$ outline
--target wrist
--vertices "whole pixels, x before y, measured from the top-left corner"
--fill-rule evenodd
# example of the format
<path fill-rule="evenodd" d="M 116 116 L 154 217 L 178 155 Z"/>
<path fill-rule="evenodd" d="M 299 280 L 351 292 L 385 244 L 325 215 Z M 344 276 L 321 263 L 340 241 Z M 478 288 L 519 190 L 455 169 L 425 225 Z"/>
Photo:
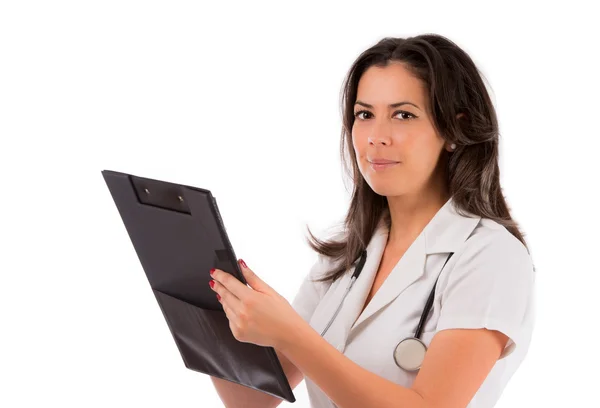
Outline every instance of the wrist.
<path fill-rule="evenodd" d="M 277 349 L 287 356 L 300 341 L 307 338 L 307 330 L 312 330 L 312 328 L 305 320 L 298 316 L 298 320 L 297 318 L 286 327 L 284 329 L 278 345 Z"/>

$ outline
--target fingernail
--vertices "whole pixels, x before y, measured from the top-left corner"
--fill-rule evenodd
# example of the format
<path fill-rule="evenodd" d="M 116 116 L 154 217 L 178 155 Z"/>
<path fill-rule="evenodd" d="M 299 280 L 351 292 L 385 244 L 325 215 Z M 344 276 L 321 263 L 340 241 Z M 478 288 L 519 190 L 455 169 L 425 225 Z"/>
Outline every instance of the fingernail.
<path fill-rule="evenodd" d="M 211 272 L 209 272 L 211 276 L 212 276 L 215 270 L 215 268 L 214 268 L 209 271 Z"/>
<path fill-rule="evenodd" d="M 216 295 L 218 300 L 220 301 L 221 299 L 220 295 L 218 294 Z"/>
<path fill-rule="evenodd" d="M 212 279 L 209 283 L 210 287 L 213 288 L 214 288 L 215 284 L 215 281 L 213 280 Z"/>
<path fill-rule="evenodd" d="M 246 264 L 243 259 L 240 259 L 240 263 L 244 268 L 248 268 Z"/>

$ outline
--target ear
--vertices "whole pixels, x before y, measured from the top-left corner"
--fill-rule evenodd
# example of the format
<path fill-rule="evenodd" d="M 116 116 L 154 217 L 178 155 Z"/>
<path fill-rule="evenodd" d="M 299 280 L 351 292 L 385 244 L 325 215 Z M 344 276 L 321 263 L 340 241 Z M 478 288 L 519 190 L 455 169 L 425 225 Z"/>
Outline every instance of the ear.
<path fill-rule="evenodd" d="M 445 142 L 444 145 L 444 149 L 449 152 L 453 154 L 456 150 L 457 146 L 455 142 Z"/>

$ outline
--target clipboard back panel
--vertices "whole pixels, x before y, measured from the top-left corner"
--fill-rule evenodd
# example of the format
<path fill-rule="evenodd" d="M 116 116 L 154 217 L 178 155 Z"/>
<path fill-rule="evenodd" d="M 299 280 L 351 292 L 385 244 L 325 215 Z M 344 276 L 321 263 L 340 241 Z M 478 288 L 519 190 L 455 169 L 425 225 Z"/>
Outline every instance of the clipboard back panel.
<path fill-rule="evenodd" d="M 208 271 L 214 267 L 229 272 L 242 282 L 246 283 L 237 263 L 237 258 L 229 239 L 215 199 L 210 190 L 141 177 L 104 169 L 102 173 L 144 271 L 181 355 L 187 368 L 241 384 L 293 402 L 295 398 L 280 362 L 273 348 L 240 342 L 232 335 L 224 309 L 207 283 L 212 279 Z M 208 351 L 216 352 L 212 361 Z"/>

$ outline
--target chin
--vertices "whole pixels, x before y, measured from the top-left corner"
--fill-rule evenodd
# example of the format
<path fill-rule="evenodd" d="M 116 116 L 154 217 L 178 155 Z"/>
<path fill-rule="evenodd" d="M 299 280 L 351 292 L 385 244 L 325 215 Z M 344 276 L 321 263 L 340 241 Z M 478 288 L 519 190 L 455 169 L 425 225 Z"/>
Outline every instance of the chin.
<path fill-rule="evenodd" d="M 383 196 L 396 196 L 401 195 L 405 192 L 398 188 L 398 183 L 386 182 L 385 183 L 379 182 L 375 182 L 373 183 L 368 183 L 372 190 L 377 194 Z"/>

